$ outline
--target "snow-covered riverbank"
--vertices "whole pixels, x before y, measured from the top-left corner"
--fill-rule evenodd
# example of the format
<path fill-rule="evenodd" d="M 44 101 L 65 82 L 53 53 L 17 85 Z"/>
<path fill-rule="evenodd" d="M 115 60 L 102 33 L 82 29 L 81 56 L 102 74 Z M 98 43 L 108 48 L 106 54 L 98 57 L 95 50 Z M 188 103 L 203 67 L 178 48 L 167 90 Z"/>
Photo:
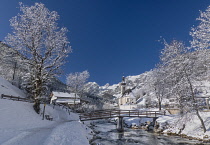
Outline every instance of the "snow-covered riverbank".
<path fill-rule="evenodd" d="M 198 118 L 195 114 L 192 113 L 181 117 L 180 115 L 169 115 L 159 117 L 156 121 L 157 126 L 155 127 L 159 127 L 154 129 L 154 130 L 159 133 L 162 133 L 170 135 L 178 135 L 184 137 L 193 139 L 202 140 L 206 142 L 210 142 L 210 112 L 200 112 L 201 116 L 203 119 L 207 129 L 208 130 L 204 133 L 200 122 Z M 148 124 L 153 121 L 152 118 L 124 118 L 126 125 L 130 127 L 133 126 L 133 128 L 145 128 L 145 126 L 141 127 L 141 125 L 146 125 L 146 123 Z"/>
<path fill-rule="evenodd" d="M 181 117 L 180 115 L 173 115 L 163 116 L 157 119 L 157 123 L 158 122 L 160 126 L 159 127 L 160 130 L 163 130 L 163 133 L 170 134 L 179 135 L 183 137 L 191 138 L 199 140 L 208 141 L 209 143 L 210 139 L 210 112 L 201 112 L 200 114 L 204 121 L 207 130 L 204 134 L 201 124 L 201 123 L 198 118 L 194 113 L 191 113 L 187 115 Z"/>
<path fill-rule="evenodd" d="M 191 140 L 177 136 L 171 136 L 149 132 L 142 129 L 138 129 L 124 128 L 124 132 L 118 132 L 116 129 L 116 124 L 107 120 L 97 120 L 99 121 L 94 121 L 94 126 L 93 124 L 92 128 L 96 134 L 91 142 L 91 144 L 96 145 L 96 144 L 105 145 L 132 145 L 136 144 L 147 145 L 179 145 L 188 145 L 203 144 L 202 141 L 192 140 Z"/>

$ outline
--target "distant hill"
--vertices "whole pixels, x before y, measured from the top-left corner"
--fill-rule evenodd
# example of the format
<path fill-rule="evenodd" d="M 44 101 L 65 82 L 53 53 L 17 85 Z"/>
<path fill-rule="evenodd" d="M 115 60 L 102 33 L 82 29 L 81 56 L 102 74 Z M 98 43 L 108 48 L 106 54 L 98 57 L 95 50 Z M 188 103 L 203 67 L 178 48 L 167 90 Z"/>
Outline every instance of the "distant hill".
<path fill-rule="evenodd" d="M 146 72 L 139 75 L 133 76 L 129 76 L 125 77 L 125 80 L 127 85 L 126 89 L 131 89 L 135 87 L 132 91 L 134 95 L 137 99 L 138 100 L 137 103 L 140 104 L 145 104 L 147 100 L 148 101 L 151 103 L 153 102 L 154 103 L 157 101 L 154 90 L 149 84 L 153 79 L 153 70 Z M 117 102 L 117 98 L 121 97 L 120 86 L 120 82 L 117 84 L 115 84 L 111 85 L 107 84 L 103 86 L 100 86 L 99 96 L 107 98 L 111 98 L 110 95 L 112 95 Z M 202 97 L 209 97 L 210 95 L 210 83 L 208 80 L 204 80 L 194 83 L 195 87 L 196 85 L 197 91 L 198 91 L 197 96 Z M 176 96 L 171 96 L 169 97 L 164 99 L 163 102 L 163 103 L 170 104 L 170 100 Z"/>

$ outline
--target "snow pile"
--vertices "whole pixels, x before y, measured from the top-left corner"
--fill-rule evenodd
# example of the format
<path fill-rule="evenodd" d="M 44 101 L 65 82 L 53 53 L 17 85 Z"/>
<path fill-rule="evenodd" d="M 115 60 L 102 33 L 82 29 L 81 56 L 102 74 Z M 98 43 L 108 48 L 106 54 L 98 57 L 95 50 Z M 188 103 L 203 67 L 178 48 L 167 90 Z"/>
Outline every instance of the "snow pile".
<path fill-rule="evenodd" d="M 204 121 L 207 129 L 208 130 L 204 133 L 202 128 L 201 123 L 197 116 L 194 114 L 188 114 L 188 116 L 181 117 L 180 115 L 175 115 L 163 116 L 157 119 L 157 121 L 160 125 L 160 129 L 164 129 L 163 133 L 172 133 L 181 135 L 185 135 L 189 137 L 192 137 L 198 139 L 210 140 L 210 129 L 209 131 L 210 125 L 210 112 L 201 112 L 200 114 Z"/>

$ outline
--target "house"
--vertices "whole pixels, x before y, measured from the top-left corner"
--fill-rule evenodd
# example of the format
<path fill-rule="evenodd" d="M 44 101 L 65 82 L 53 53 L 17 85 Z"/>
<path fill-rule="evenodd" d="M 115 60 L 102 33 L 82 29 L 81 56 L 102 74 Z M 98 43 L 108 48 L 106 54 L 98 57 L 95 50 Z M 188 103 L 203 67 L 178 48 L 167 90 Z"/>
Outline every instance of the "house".
<path fill-rule="evenodd" d="M 80 102 L 80 97 L 75 93 L 71 93 L 57 92 L 53 91 L 51 94 L 51 99 L 50 103 L 52 104 L 53 103 L 60 103 L 71 104 L 69 105 L 74 104 L 79 104 Z"/>
<path fill-rule="evenodd" d="M 134 89 L 126 89 L 126 84 L 125 79 L 123 76 L 122 81 L 120 84 L 121 88 L 121 96 L 118 100 L 118 102 L 119 106 L 124 105 L 132 105 L 136 104 L 136 98 L 133 93 L 132 90 Z"/>

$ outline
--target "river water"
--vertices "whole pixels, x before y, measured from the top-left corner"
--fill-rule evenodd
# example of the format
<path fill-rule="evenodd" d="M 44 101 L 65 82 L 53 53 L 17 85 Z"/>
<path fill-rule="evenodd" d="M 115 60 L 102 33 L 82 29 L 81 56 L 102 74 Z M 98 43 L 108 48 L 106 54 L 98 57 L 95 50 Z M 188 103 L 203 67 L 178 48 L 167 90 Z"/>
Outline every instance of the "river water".
<path fill-rule="evenodd" d="M 140 129 L 136 129 L 124 128 L 124 132 L 120 133 L 116 131 L 116 125 L 112 123 L 109 123 L 105 121 L 98 121 L 93 123 L 95 123 L 95 125 L 93 128 L 95 132 L 96 130 L 96 134 L 95 138 L 91 144 L 92 145 L 204 145 L 202 142 L 194 140 L 191 140 L 183 138 L 176 136 L 172 136 L 160 135 L 150 132 L 145 131 Z M 207 145 L 207 143 L 204 144 Z"/>

